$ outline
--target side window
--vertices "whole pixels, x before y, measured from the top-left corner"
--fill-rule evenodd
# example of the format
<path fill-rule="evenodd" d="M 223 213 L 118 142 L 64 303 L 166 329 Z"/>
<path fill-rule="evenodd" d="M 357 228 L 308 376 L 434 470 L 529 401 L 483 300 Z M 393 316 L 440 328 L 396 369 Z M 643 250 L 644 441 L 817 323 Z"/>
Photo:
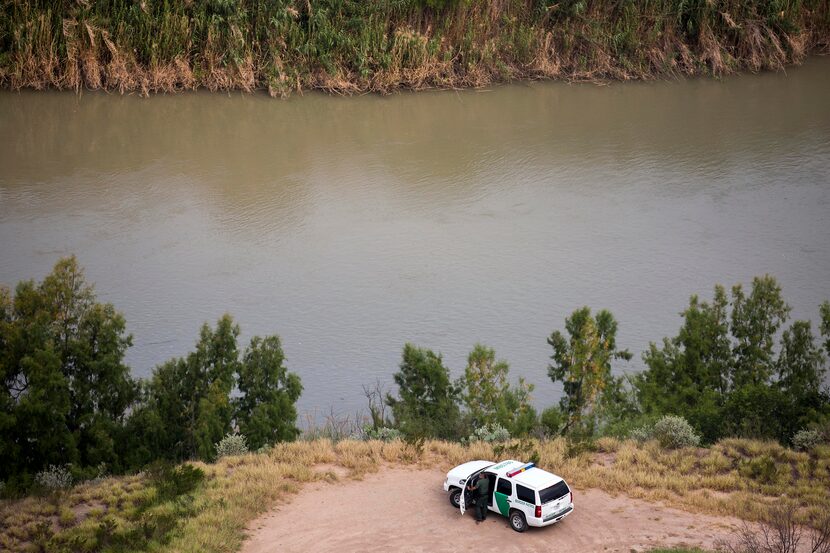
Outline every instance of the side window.
<path fill-rule="evenodd" d="M 504 478 L 499 478 L 496 491 L 503 494 L 508 496 L 512 496 L 512 483 Z"/>
<path fill-rule="evenodd" d="M 536 501 L 534 491 L 524 486 L 517 484 L 517 495 L 518 499 L 522 500 L 535 505 Z"/>

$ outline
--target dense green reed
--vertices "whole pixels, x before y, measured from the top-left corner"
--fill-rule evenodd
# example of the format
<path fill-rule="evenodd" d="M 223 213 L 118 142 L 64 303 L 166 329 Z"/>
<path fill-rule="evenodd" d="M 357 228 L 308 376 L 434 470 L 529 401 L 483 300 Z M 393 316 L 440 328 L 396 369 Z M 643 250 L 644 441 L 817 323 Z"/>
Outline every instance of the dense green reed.
<path fill-rule="evenodd" d="M 5 87 L 105 88 L 148 92 L 205 87 L 213 90 L 266 88 L 273 94 L 286 94 L 295 89 L 320 88 L 336 92 L 389 91 L 398 88 L 473 86 L 517 78 L 620 79 L 703 74 L 719 75 L 741 70 L 775 69 L 802 60 L 810 51 L 827 51 L 830 40 L 830 8 L 826 0 L 239 0 L 2 0 L 0 11 L 0 84 Z"/>

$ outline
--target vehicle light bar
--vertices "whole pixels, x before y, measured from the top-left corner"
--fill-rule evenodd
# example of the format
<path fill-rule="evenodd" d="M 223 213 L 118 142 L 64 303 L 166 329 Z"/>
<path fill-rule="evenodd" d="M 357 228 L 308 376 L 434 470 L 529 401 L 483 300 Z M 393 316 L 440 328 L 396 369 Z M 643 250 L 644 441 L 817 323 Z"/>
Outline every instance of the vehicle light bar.
<path fill-rule="evenodd" d="M 507 473 L 506 476 L 510 478 L 514 477 L 516 475 L 526 471 L 527 470 L 534 467 L 536 463 L 529 463 L 513 471 Z"/>

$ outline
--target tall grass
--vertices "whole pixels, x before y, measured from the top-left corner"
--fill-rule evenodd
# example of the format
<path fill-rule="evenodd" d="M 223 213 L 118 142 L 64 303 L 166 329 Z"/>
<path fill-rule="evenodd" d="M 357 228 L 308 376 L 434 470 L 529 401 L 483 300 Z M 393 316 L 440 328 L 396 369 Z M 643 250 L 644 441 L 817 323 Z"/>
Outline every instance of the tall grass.
<path fill-rule="evenodd" d="M 272 95 L 285 95 L 295 90 L 320 89 L 340 93 L 480 85 L 517 78 L 624 79 L 706 74 L 721 75 L 742 70 L 776 69 L 800 61 L 811 51 L 827 51 L 830 43 L 830 8 L 824 0 L 273 0 L 4 0 L 0 9 L 0 86 L 11 88 L 111 89 L 120 91 L 165 92 L 202 87 L 213 90 L 266 88 Z"/>

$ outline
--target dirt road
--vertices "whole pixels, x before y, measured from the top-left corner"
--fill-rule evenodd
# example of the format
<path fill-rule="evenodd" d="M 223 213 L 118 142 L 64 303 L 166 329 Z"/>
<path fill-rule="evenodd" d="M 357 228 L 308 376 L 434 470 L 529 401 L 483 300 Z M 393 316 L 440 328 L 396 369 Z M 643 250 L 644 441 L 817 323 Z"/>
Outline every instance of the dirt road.
<path fill-rule="evenodd" d="M 575 490 L 575 511 L 561 523 L 542 529 L 532 528 L 520 535 L 508 527 L 507 518 L 492 513 L 484 523 L 476 525 L 471 512 L 461 516 L 458 510 L 451 507 L 441 487 L 445 474 L 439 471 L 386 469 L 359 482 L 345 480 L 332 484 L 319 483 L 308 486 L 290 502 L 259 518 L 250 525 L 248 539 L 242 549 L 243 553 L 397 552 L 542 552 L 559 551 L 577 553 L 646 551 L 654 547 L 681 545 L 711 547 L 717 539 L 728 537 L 732 528 L 740 524 L 740 520 L 693 514 L 621 496 L 614 497 L 597 490 Z"/>

